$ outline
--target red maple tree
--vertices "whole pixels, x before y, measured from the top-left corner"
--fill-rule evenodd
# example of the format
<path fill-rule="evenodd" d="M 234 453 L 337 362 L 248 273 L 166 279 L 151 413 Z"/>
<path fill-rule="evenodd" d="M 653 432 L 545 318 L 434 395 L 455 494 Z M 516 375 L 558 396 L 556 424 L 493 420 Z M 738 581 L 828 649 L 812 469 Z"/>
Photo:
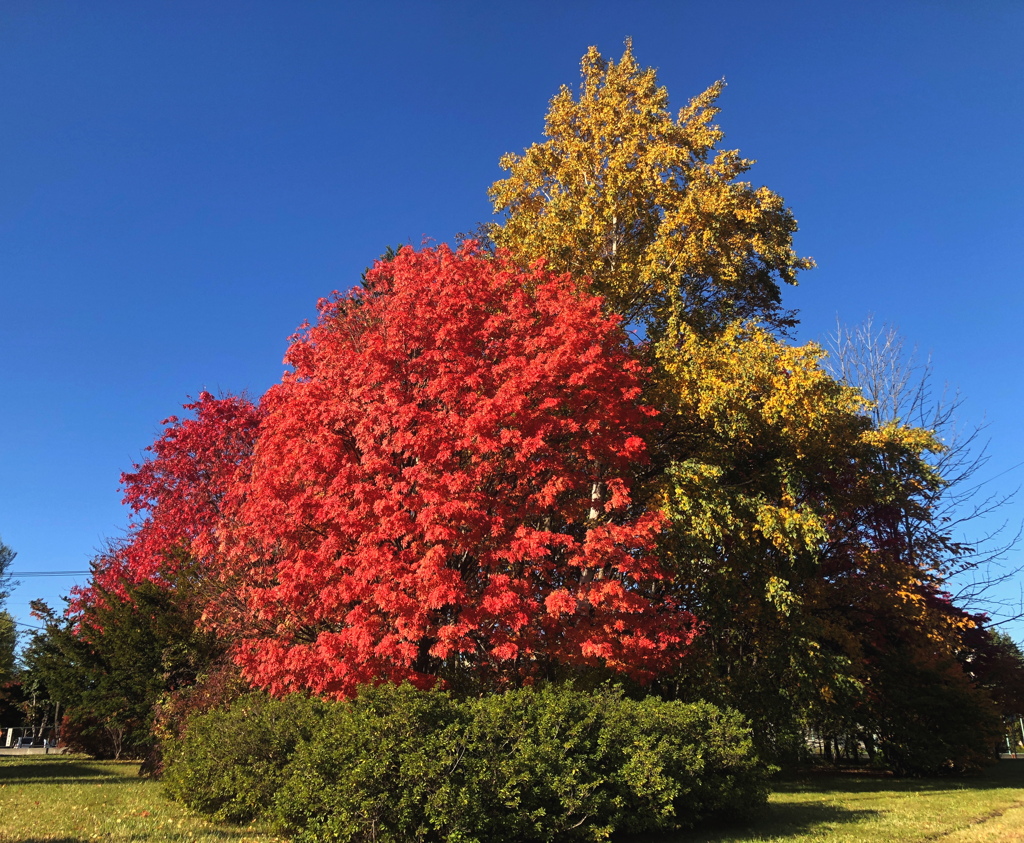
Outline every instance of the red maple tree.
<path fill-rule="evenodd" d="M 295 370 L 263 397 L 264 418 L 247 480 L 235 487 L 233 524 L 227 534 L 228 567 L 246 609 L 235 616 L 239 660 L 249 680 L 276 693 L 302 689 L 343 698 L 365 683 L 410 680 L 422 686 L 460 673 L 501 682 L 528 681 L 560 664 L 604 666 L 644 679 L 672 666 L 695 632 L 695 620 L 662 595 L 663 571 L 653 549 L 664 519 L 635 501 L 635 470 L 648 460 L 644 436 L 657 421 L 639 399 L 644 370 L 633 358 L 620 320 L 603 314 L 600 299 L 581 290 L 572 279 L 478 255 L 470 248 L 405 249 L 368 273 L 366 287 L 320 302 L 320 320 L 295 336 L 285 361 Z"/>
<path fill-rule="evenodd" d="M 252 453 L 261 414 L 259 407 L 241 395 L 217 398 L 203 391 L 196 400 L 182 407 L 194 415 L 184 418 L 173 416 L 161 422 L 166 429 L 147 450 L 151 455 L 122 476 L 123 502 L 132 509 L 127 535 L 93 563 L 93 585 L 74 592 L 71 611 L 75 613 L 99 593 L 125 596 L 125 583 L 155 582 L 164 584 L 175 578 L 183 565 L 188 565 L 212 582 L 216 577 L 214 558 L 226 494 Z"/>

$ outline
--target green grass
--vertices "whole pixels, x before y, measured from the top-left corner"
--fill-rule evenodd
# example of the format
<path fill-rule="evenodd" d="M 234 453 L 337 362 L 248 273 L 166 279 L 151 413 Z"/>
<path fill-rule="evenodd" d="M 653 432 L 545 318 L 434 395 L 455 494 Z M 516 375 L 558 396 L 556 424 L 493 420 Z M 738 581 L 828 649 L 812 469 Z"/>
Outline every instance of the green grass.
<path fill-rule="evenodd" d="M 74 843 L 81 841 L 193 841 L 212 843 L 280 840 L 259 826 L 247 827 L 216 825 L 189 814 L 184 807 L 167 799 L 158 782 L 138 777 L 138 762 L 95 761 L 82 758 L 45 756 L 0 757 L 0 843 L 33 843 L 39 841 Z"/>
<path fill-rule="evenodd" d="M 762 843 L 767 840 L 789 843 L 914 843 L 918 841 L 942 841 L 946 843 L 995 843 L 1005 841 L 1024 841 L 1024 761 L 1003 761 L 979 777 L 963 779 L 897 779 L 883 775 L 822 774 L 777 781 L 768 807 L 745 822 L 662 838 L 658 843 Z"/>
<path fill-rule="evenodd" d="M 784 841 L 788 843 L 882 843 L 928 841 L 947 843 L 1000 843 L 1024 840 L 1024 760 L 1003 762 L 979 778 L 963 780 L 899 780 L 882 776 L 824 774 L 779 781 L 768 808 L 745 822 L 662 838 L 656 843 L 754 843 L 758 841 Z M 138 764 L 46 756 L 0 757 L 0 843 L 107 841 L 196 841 L 200 842 L 280 841 L 261 826 L 242 827 L 211 824 L 198 818 L 164 796 L 159 783 L 136 776 Z"/>

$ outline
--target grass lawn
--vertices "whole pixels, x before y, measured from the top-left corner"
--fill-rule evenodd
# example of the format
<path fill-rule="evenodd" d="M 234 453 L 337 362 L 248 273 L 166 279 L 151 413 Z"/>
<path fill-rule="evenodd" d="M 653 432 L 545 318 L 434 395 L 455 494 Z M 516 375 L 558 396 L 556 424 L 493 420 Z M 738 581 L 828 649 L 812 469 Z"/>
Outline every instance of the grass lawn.
<path fill-rule="evenodd" d="M 751 843 L 769 841 L 832 843 L 941 841 L 945 843 L 998 843 L 1024 840 L 1024 760 L 1004 761 L 980 778 L 964 780 L 899 780 L 881 776 L 853 775 L 816 775 L 778 782 L 768 808 L 746 822 L 661 838 L 657 843 Z M 36 841 L 177 841 L 279 841 L 264 828 L 215 825 L 197 818 L 164 796 L 158 783 L 136 776 L 137 764 L 48 756 L 26 756 L 0 758 L 0 843 L 32 843 Z"/>
<path fill-rule="evenodd" d="M 281 840 L 261 828 L 215 825 L 189 814 L 185 808 L 165 797 L 158 782 L 137 777 L 138 762 L 93 761 L 81 758 L 37 755 L 0 758 L 0 843 L 33 843 L 39 841 L 74 843 L 81 841 L 197 841 L 201 843 Z"/>
<path fill-rule="evenodd" d="M 778 781 L 766 810 L 744 823 L 662 838 L 658 843 L 755 843 L 759 841 L 784 841 L 788 843 L 915 843 L 919 841 L 941 841 L 945 843 L 1001 843 L 1005 841 L 1024 841 L 1024 761 L 1004 760 L 981 776 L 965 779 L 897 779 L 886 776 L 841 774 L 816 774 L 801 778 Z"/>

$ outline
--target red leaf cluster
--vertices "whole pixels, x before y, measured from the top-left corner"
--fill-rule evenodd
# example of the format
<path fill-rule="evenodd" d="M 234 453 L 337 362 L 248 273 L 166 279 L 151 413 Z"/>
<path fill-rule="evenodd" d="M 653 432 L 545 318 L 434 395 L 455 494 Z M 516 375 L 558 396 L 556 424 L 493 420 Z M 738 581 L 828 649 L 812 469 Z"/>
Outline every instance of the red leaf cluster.
<path fill-rule="evenodd" d="M 262 411 L 250 401 L 240 396 L 215 397 L 205 391 L 193 402 L 183 406 L 194 415 L 190 418 L 171 417 L 163 421 L 165 429 L 155 443 L 146 449 L 152 455 L 121 478 L 124 498 L 132 513 L 127 537 L 94 563 L 93 583 L 108 594 L 124 594 L 124 582 L 165 581 L 175 578 L 182 564 L 208 569 L 213 561 L 226 496 L 252 452 Z M 71 605 L 72 612 L 93 599 L 93 588 L 78 591 Z"/>
<path fill-rule="evenodd" d="M 255 406 L 245 398 L 199 395 L 188 418 L 169 418 L 147 459 L 121 478 L 132 516 L 128 537 L 94 565 L 94 590 L 76 594 L 79 611 L 101 593 L 121 595 L 125 584 L 152 581 L 179 589 L 234 646 L 234 657 L 252 683 L 277 693 L 301 689 L 342 698 L 364 683 L 409 680 L 421 685 L 460 676 L 486 682 L 524 682 L 562 666 L 602 666 L 645 680 L 671 667 L 694 636 L 695 619 L 665 596 L 664 573 L 653 550 L 665 518 L 635 500 L 636 472 L 649 461 L 644 440 L 658 422 L 639 397 L 646 371 L 634 360 L 619 319 L 602 314 L 602 300 L 538 266 L 525 272 L 503 259 L 441 248 L 419 252 L 407 249 L 368 272 L 365 287 L 320 303 L 320 321 L 295 336 L 285 361 L 294 369 Z"/>
<path fill-rule="evenodd" d="M 319 322 L 294 338 L 286 360 L 295 369 L 261 401 L 265 413 L 247 480 L 234 491 L 236 509 L 226 541 L 227 567 L 239 585 L 238 658 L 250 680 L 275 692 L 303 689 L 344 697 L 362 683 L 408 679 L 422 685 L 461 671 L 517 682 L 542 673 L 555 664 L 607 666 L 644 679 L 668 667 L 693 636 L 694 619 L 660 596 L 663 573 L 653 551 L 663 517 L 634 504 L 634 471 L 648 460 L 643 435 L 656 421 L 639 400 L 642 367 L 631 357 L 620 320 L 602 314 L 600 298 L 581 292 L 568 276 L 554 276 L 537 267 L 524 273 L 505 261 L 442 248 L 417 252 L 407 248 L 369 272 L 365 288 L 321 302 Z"/>

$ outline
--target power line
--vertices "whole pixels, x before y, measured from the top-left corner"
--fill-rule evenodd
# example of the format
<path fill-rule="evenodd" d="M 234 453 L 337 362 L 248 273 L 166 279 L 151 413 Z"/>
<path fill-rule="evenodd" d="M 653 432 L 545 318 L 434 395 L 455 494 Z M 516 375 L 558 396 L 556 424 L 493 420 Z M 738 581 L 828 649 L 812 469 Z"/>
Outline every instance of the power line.
<path fill-rule="evenodd" d="M 91 571 L 84 570 L 77 571 L 55 571 L 33 572 L 9 572 L 4 575 L 8 577 L 49 577 L 90 575 Z"/>
<path fill-rule="evenodd" d="M 14 625 L 24 629 L 36 631 L 45 631 L 45 629 L 41 627 L 32 626 L 18 621 L 13 621 Z"/>

